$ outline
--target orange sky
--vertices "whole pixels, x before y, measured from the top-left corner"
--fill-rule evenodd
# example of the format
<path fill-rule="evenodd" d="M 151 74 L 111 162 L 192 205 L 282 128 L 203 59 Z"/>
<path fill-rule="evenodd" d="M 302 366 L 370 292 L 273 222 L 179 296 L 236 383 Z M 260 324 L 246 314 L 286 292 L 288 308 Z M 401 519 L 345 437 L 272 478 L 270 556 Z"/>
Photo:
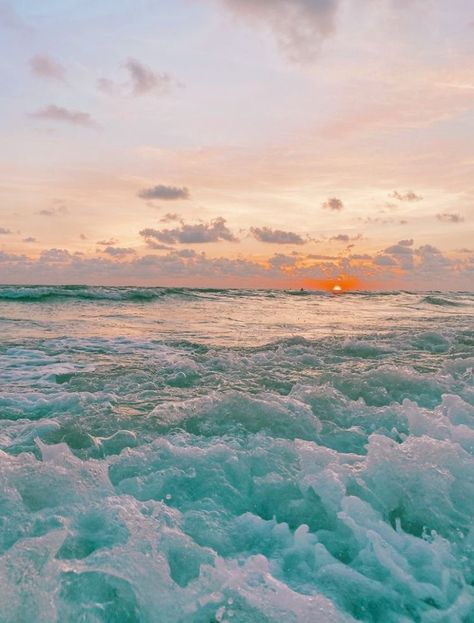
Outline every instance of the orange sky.
<path fill-rule="evenodd" d="M 394 3 L 390 1 L 318 0 L 188 0 L 144 2 L 105 0 L 97 5 L 71 0 L 37 2 L 3 3 L 0 9 L 2 96 L 0 174 L 0 282 L 101 283 L 270 287 L 328 287 L 342 279 L 346 288 L 472 289 L 474 270 L 473 232 L 474 200 L 474 69 L 474 6 L 467 0 Z"/>

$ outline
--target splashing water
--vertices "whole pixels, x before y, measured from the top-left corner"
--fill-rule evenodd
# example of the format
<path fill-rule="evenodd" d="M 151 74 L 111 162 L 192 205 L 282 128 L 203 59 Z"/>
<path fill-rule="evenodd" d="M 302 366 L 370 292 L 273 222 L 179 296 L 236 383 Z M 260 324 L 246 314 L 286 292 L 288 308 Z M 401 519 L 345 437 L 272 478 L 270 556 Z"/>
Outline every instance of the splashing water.
<path fill-rule="evenodd" d="M 468 623 L 474 621 L 474 389 L 474 297 L 468 294 L 424 293 L 321 294 L 268 291 L 4 286 L 0 288 L 1 343 L 0 348 L 0 622 L 5 623 L 284 623 L 342 623 L 358 621 L 384 623 Z"/>

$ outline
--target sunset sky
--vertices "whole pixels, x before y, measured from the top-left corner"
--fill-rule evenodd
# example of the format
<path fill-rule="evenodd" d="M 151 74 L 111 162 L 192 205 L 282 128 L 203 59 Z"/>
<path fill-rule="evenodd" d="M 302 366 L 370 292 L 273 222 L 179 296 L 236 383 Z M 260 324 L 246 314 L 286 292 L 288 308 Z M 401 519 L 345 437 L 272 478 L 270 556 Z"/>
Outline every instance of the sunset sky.
<path fill-rule="evenodd" d="M 46 0 L 0 0 L 1 148 L 0 157 L 0 282 L 5 283 L 68 283 L 237 287 L 317 287 L 325 280 L 341 279 L 355 287 L 374 289 L 474 289 L 474 3 L 470 0 Z"/>

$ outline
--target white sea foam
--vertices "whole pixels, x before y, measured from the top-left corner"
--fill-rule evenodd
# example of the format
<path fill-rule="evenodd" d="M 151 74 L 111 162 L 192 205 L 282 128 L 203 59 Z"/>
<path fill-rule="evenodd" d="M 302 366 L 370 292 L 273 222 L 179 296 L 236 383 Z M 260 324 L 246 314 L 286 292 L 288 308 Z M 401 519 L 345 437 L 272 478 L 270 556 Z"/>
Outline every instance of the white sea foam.
<path fill-rule="evenodd" d="M 61 306 L 51 325 L 20 323 L 22 328 L 6 337 L 0 348 L 0 517 L 0 622 L 5 623 L 97 622 L 110 623 L 355 623 L 470 623 L 474 618 L 474 397 L 473 386 L 474 340 L 467 294 L 436 297 L 436 302 L 420 295 L 360 296 L 354 300 L 306 297 L 275 294 L 166 293 L 143 312 L 144 293 L 127 290 L 107 312 L 116 319 L 100 334 L 102 298 L 110 297 L 109 291 L 81 292 L 81 311 L 59 299 L 78 297 L 53 290 L 38 306 Z M 266 304 L 276 306 L 282 315 L 299 312 L 296 336 L 283 329 L 284 322 L 251 325 Z M 21 316 L 28 301 L 1 302 L 0 316 Z M 332 311 L 331 328 L 315 329 L 314 306 Z M 353 306 L 364 321 L 348 327 L 343 324 Z M 200 308 L 201 319 L 190 327 L 191 318 Z M 246 327 L 242 338 L 234 330 L 241 322 Z M 419 311 L 407 317 L 407 304 Z M 219 317 L 224 308 L 229 320 Z"/>

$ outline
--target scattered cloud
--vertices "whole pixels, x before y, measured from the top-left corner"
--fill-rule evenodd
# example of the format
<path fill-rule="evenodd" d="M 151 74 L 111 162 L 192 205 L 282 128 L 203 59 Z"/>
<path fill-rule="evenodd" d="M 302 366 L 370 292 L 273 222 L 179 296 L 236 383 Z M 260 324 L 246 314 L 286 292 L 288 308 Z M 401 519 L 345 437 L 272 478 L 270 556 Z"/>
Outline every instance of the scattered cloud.
<path fill-rule="evenodd" d="M 401 193 L 395 190 L 394 192 L 389 195 L 390 197 L 398 200 L 404 202 L 415 202 L 422 201 L 423 197 L 410 190 L 404 193 Z"/>
<path fill-rule="evenodd" d="M 305 259 L 318 260 L 322 260 L 326 261 L 330 260 L 331 261 L 341 259 L 337 256 L 332 255 L 316 254 L 308 254 Z"/>
<path fill-rule="evenodd" d="M 302 253 L 275 254 L 266 262 L 254 259 L 209 257 L 204 253 L 185 248 L 168 250 L 166 254 L 150 254 L 143 256 L 131 253 L 103 253 L 99 256 L 90 257 L 58 248 L 43 250 L 37 259 L 22 255 L 0 251 L 0 280 L 19 283 L 106 283 L 125 284 L 129 283 L 156 284 L 158 280 L 165 285 L 196 285 L 221 287 L 223 283 L 237 287 L 319 287 L 321 281 L 336 277 L 342 274 L 349 275 L 366 287 L 379 289 L 382 284 L 384 288 L 423 289 L 472 290 L 474 271 L 474 255 L 466 254 L 463 258 L 446 256 L 435 246 L 428 244 L 417 247 L 402 240 L 372 257 L 368 255 L 342 257 L 306 255 Z"/>
<path fill-rule="evenodd" d="M 97 245 L 107 247 L 112 247 L 118 243 L 118 240 L 114 238 L 111 238 L 107 240 L 101 240 L 96 242 Z"/>
<path fill-rule="evenodd" d="M 415 254 L 418 258 L 419 277 L 423 277 L 429 280 L 434 274 L 436 282 L 440 281 L 442 282 L 443 277 L 455 264 L 436 247 L 432 245 L 428 244 L 420 247 L 414 251 Z M 471 284 L 468 288 L 472 288 L 472 279 L 474 276 L 474 270 L 471 279 Z M 448 289 L 452 289 L 453 284 L 449 283 L 448 285 Z M 440 284 L 436 283 L 437 290 Z"/>
<path fill-rule="evenodd" d="M 87 236 L 85 234 L 81 233 L 80 235 L 80 239 L 82 240 L 86 240 L 87 238 Z"/>
<path fill-rule="evenodd" d="M 464 217 L 461 215 L 457 213 L 440 213 L 436 215 L 436 217 L 439 221 L 446 222 L 455 223 L 459 223 L 464 221 Z"/>
<path fill-rule="evenodd" d="M 282 271 L 287 271 L 292 269 L 295 265 L 297 261 L 297 257 L 278 253 L 269 258 L 268 262 L 271 267 L 276 268 Z"/>
<path fill-rule="evenodd" d="M 69 251 L 65 249 L 52 248 L 41 252 L 39 260 L 42 262 L 53 263 L 63 263 L 69 261 L 72 257 Z"/>
<path fill-rule="evenodd" d="M 343 210 L 344 206 L 343 201 L 335 197 L 333 197 L 328 199 L 322 204 L 322 208 L 325 209 L 332 211 L 339 211 Z"/>
<path fill-rule="evenodd" d="M 300 236 L 300 235 L 290 231 L 274 230 L 268 227 L 264 227 L 260 228 L 256 227 L 252 227 L 250 231 L 255 238 L 261 242 L 273 244 L 285 244 L 302 245 L 308 242 Z"/>
<path fill-rule="evenodd" d="M 198 254 L 194 250 L 190 249 L 183 249 L 177 250 L 173 249 L 172 251 L 174 255 L 178 257 L 185 258 L 192 258 L 197 257 Z"/>
<path fill-rule="evenodd" d="M 224 218 L 220 217 L 208 223 L 202 223 L 191 225 L 182 223 L 179 227 L 172 229 L 164 229 L 160 230 L 149 228 L 144 229 L 139 232 L 149 246 L 149 241 L 158 241 L 165 244 L 196 244 L 216 242 L 224 240 L 231 242 L 237 242 L 238 240 L 228 228 Z"/>
<path fill-rule="evenodd" d="M 244 18 L 271 29 L 275 34 L 281 48 L 289 59 L 295 62 L 305 63 L 313 60 L 318 56 L 322 42 L 332 34 L 335 28 L 335 20 L 340 0 L 221 0 L 222 4 Z"/>
<path fill-rule="evenodd" d="M 12 6 L 10 2 L 0 1 L 0 27 L 8 29 L 17 30 L 28 30 L 28 28 L 22 19 Z"/>
<path fill-rule="evenodd" d="M 40 120 L 64 123 L 71 125 L 93 128 L 98 126 L 97 122 L 93 119 L 89 113 L 71 110 L 53 104 L 43 108 L 36 112 L 29 115 L 32 117 Z"/>
<path fill-rule="evenodd" d="M 168 72 L 156 72 L 146 65 L 134 58 L 129 58 L 124 62 L 122 66 L 128 73 L 128 81 L 120 83 L 108 78 L 101 77 L 98 81 L 98 86 L 100 90 L 108 95 L 117 96 L 115 95 L 127 96 L 125 95 L 140 96 L 149 94 L 166 95 L 172 88 L 178 84 L 176 80 Z"/>
<path fill-rule="evenodd" d="M 102 252 L 114 257 L 119 258 L 128 256 L 136 253 L 135 249 L 131 248 L 117 247 L 111 246 L 107 246 Z"/>
<path fill-rule="evenodd" d="M 149 237 L 145 237 L 145 241 L 148 247 L 151 249 L 159 251 L 175 251 L 174 247 L 160 243 L 156 241 Z"/>
<path fill-rule="evenodd" d="M 23 239 L 22 238 L 22 242 L 27 243 L 36 243 L 37 241 L 37 239 L 33 237 L 27 237 Z"/>
<path fill-rule="evenodd" d="M 184 187 L 177 187 L 160 184 L 158 185 L 138 191 L 138 197 L 148 200 L 162 200 L 166 201 L 187 200 L 191 197 L 188 188 Z"/>
<path fill-rule="evenodd" d="M 61 202 L 54 202 L 56 203 L 55 207 L 42 209 L 37 212 L 37 214 L 44 216 L 52 217 L 56 216 L 60 216 L 68 213 L 68 209 L 66 205 Z"/>
<path fill-rule="evenodd" d="M 112 80 L 104 77 L 98 79 L 97 83 L 98 89 L 107 95 L 114 96 L 120 94 L 120 89 L 119 85 Z"/>
<path fill-rule="evenodd" d="M 63 65 L 48 55 L 43 55 L 39 54 L 31 58 L 29 63 L 32 73 L 39 77 L 65 82 L 66 71 Z"/>
<path fill-rule="evenodd" d="M 177 213 L 166 213 L 160 220 L 160 222 L 172 222 L 179 221 L 180 219 Z"/>
<path fill-rule="evenodd" d="M 379 266 L 394 266 L 396 265 L 396 261 L 391 257 L 387 255 L 377 255 L 373 260 L 374 264 L 375 264 Z"/>
<path fill-rule="evenodd" d="M 160 93 L 165 93 L 169 90 L 173 83 L 172 77 L 167 73 L 161 72 L 157 73 L 135 59 L 129 58 L 123 66 L 128 70 L 133 94 L 137 96 L 146 94 L 153 91 Z"/>
<path fill-rule="evenodd" d="M 353 236 L 351 236 L 347 234 L 340 234 L 333 236 L 329 239 L 336 242 L 347 243 L 354 241 L 360 240 L 362 237 L 361 233 Z"/>
<path fill-rule="evenodd" d="M 392 258 L 402 269 L 407 270 L 412 269 L 414 265 L 414 252 L 412 248 L 413 242 L 412 240 L 402 240 L 396 244 L 389 247 L 384 250 L 384 253 Z"/>
<path fill-rule="evenodd" d="M 390 217 L 372 217 L 358 217 L 357 220 L 362 223 L 372 225 L 382 225 L 393 224 L 406 225 L 408 221 L 405 219 L 397 219 Z"/>
<path fill-rule="evenodd" d="M 3 227 L 0 227 L 0 235 L 8 235 L 12 233 L 11 230 Z"/>

